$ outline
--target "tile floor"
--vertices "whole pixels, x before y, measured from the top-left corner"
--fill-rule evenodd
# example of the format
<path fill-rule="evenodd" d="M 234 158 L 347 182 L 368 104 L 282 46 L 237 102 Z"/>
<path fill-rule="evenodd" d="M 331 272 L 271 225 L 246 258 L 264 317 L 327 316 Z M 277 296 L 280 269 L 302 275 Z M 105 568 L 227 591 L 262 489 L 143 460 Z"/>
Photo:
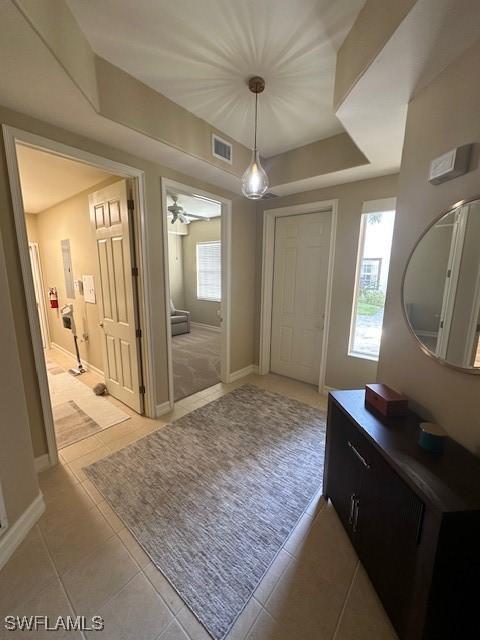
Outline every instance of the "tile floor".
<path fill-rule="evenodd" d="M 251 376 L 230 385 L 219 384 L 177 403 L 175 409 L 160 420 L 152 420 L 132 414 L 131 419 L 62 450 L 60 465 L 39 475 L 46 504 L 45 514 L 0 573 L 0 621 L 6 615 L 48 615 L 55 619 L 60 615 L 101 615 L 105 621 L 104 632 L 37 632 L 34 638 L 96 638 L 102 640 L 209 640 L 209 636 L 146 555 L 82 471 L 82 467 L 131 442 L 248 381 L 323 409 L 326 399 L 318 396 L 313 387 L 273 375 Z M 274 562 L 228 636 L 227 640 L 393 640 L 396 636 L 331 505 L 316 497 Z M 87 373 L 80 378 L 86 384 L 93 385 L 99 380 L 95 374 Z M 0 624 L 0 638 L 13 638 L 22 634 L 5 630 Z M 59 354 L 52 354 L 60 365 L 66 365 Z"/>

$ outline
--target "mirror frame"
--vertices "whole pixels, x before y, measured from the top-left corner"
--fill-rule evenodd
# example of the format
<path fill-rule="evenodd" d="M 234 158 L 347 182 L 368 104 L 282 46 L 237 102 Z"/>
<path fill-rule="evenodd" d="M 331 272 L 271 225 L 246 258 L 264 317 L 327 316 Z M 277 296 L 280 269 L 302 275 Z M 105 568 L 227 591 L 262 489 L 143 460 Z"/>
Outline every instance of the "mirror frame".
<path fill-rule="evenodd" d="M 480 367 L 468 369 L 451 363 L 439 357 L 430 351 L 418 337 L 413 328 L 407 313 L 406 308 L 404 294 L 405 282 L 408 268 L 414 253 L 422 240 L 426 235 L 444 216 L 458 208 L 473 202 L 480 202 L 480 195 L 458 201 L 446 209 L 431 222 L 425 229 L 418 238 L 409 254 L 403 274 L 401 282 L 401 305 L 404 318 L 408 328 L 424 354 L 441 365 L 450 368 L 459 372 L 474 375 L 480 375 Z"/>

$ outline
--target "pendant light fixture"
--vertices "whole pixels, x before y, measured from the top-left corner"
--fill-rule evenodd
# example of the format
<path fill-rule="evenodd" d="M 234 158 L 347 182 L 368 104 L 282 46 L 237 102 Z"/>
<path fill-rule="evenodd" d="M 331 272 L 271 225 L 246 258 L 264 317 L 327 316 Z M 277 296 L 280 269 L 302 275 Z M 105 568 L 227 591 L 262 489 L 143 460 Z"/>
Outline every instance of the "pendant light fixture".
<path fill-rule="evenodd" d="M 255 76 L 248 79 L 248 85 L 251 92 L 255 94 L 255 117 L 254 144 L 251 163 L 243 175 L 242 180 L 242 191 L 245 196 L 250 199 L 259 199 L 267 192 L 269 185 L 269 181 L 266 173 L 261 164 L 259 154 L 257 147 L 257 122 L 258 96 L 265 88 L 265 80 L 261 77 Z"/>

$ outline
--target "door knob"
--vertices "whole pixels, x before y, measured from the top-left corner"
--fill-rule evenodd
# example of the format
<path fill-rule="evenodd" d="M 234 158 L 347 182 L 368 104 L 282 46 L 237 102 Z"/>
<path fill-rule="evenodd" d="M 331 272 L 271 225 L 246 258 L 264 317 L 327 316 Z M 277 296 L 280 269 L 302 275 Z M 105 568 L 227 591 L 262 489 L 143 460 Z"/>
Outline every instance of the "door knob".
<path fill-rule="evenodd" d="M 104 327 L 104 323 L 102 322 L 100 322 L 99 325 L 102 329 Z"/>

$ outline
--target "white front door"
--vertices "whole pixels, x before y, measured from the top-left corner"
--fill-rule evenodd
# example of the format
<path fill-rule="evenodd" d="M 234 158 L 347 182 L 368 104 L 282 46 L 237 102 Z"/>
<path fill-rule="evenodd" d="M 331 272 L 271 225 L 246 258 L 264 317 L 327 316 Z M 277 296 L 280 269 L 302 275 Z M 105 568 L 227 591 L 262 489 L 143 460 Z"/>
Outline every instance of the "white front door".
<path fill-rule="evenodd" d="M 143 410 L 143 395 L 140 389 L 139 351 L 136 333 L 136 310 L 134 298 L 134 291 L 131 248 L 127 188 L 127 180 L 121 180 L 90 195 L 90 215 L 96 241 L 99 275 L 99 317 L 104 336 L 102 343 L 105 383 L 110 394 L 131 407 L 140 414 Z"/>
<path fill-rule="evenodd" d="M 322 350 L 330 247 L 331 213 L 314 213 L 277 218 L 275 228 L 274 271 L 273 289 L 271 347 L 271 371 L 282 375 L 313 384 L 318 384 Z"/>

